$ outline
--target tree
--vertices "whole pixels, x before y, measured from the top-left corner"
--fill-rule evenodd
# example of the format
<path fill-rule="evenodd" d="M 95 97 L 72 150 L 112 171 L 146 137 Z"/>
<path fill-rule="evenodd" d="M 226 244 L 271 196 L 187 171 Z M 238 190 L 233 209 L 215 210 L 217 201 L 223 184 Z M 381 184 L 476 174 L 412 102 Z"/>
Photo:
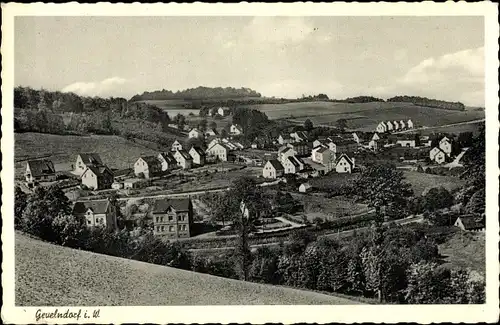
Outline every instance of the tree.
<path fill-rule="evenodd" d="M 222 129 L 220 134 L 222 138 L 224 138 L 228 136 L 228 132 L 225 127 L 224 129 Z"/>
<path fill-rule="evenodd" d="M 391 215 L 396 211 L 401 213 L 407 209 L 408 198 L 413 194 L 410 184 L 404 181 L 404 177 L 402 172 L 396 169 L 395 165 L 389 164 L 383 164 L 379 165 L 371 165 L 365 169 L 355 183 L 355 187 L 360 196 L 369 202 L 369 206 L 374 207 L 380 219 L 382 208 L 390 208 Z"/>
<path fill-rule="evenodd" d="M 14 204 L 15 202 L 14 213 L 14 225 L 16 229 L 20 228 L 21 227 L 22 217 L 27 204 L 26 199 L 27 201 L 27 196 L 25 192 L 23 192 L 19 186 L 15 186 L 15 197 Z"/>
<path fill-rule="evenodd" d="M 436 187 L 432 188 L 425 194 L 424 199 L 424 209 L 431 212 L 436 210 L 450 207 L 453 203 L 453 197 L 449 191 L 441 186 L 437 188 Z"/>
<path fill-rule="evenodd" d="M 304 123 L 304 128 L 308 131 L 312 130 L 313 128 L 313 124 L 310 119 L 306 119 Z"/>
<path fill-rule="evenodd" d="M 183 130 L 186 124 L 185 116 L 179 113 L 174 117 L 174 123 L 177 125 L 178 129 Z"/>
<path fill-rule="evenodd" d="M 203 119 L 199 122 L 198 127 L 201 130 L 199 131 L 205 132 L 207 129 L 207 120 L 205 119 Z"/>
<path fill-rule="evenodd" d="M 212 107 L 210 110 L 210 114 L 212 117 L 217 115 L 218 113 L 218 108 L 216 107 Z"/>
<path fill-rule="evenodd" d="M 214 121 L 212 121 L 209 125 L 210 129 L 217 129 L 217 123 Z"/>
<path fill-rule="evenodd" d="M 341 130 L 344 131 L 347 127 L 347 120 L 345 119 L 340 119 L 336 121 L 336 127 Z"/>

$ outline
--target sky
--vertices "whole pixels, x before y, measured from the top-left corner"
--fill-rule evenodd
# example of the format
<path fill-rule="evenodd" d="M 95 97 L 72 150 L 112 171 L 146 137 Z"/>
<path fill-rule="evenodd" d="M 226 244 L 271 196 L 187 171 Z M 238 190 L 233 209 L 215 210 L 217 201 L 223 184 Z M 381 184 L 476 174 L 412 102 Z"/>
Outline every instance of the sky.
<path fill-rule="evenodd" d="M 380 17 L 296 17 L 237 17 L 233 16 L 175 17 L 25 17 L 15 18 L 15 84 L 50 90 L 70 91 L 87 96 L 118 96 L 129 98 L 135 94 L 161 89 L 178 90 L 200 86 L 219 87 L 250 87 L 265 96 L 293 98 L 321 93 L 337 99 L 354 96 L 369 95 L 385 98 L 406 94 L 460 102 L 473 106 L 484 106 L 484 21 L 482 17 Z"/>

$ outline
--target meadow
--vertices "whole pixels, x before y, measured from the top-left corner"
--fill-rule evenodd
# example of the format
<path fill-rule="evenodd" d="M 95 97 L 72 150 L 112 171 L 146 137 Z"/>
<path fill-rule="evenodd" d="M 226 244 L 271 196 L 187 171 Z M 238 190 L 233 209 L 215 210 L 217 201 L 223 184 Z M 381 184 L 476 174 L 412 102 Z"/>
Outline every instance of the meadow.
<path fill-rule="evenodd" d="M 411 184 L 415 195 L 419 195 L 433 187 L 438 187 L 442 186 L 448 190 L 451 191 L 463 185 L 464 181 L 457 177 L 451 176 L 445 176 L 437 175 L 422 173 L 414 171 L 403 171 L 406 181 Z"/>
<path fill-rule="evenodd" d="M 71 170 L 71 165 L 75 163 L 78 153 L 93 152 L 99 153 L 103 162 L 112 168 L 122 169 L 123 168 L 131 168 L 139 156 L 154 154 L 158 152 L 145 146 L 144 141 L 138 142 L 133 142 L 118 136 L 98 135 L 83 136 L 59 135 L 36 133 L 27 132 L 29 133 L 15 133 L 15 151 L 14 156 L 16 175 L 18 176 L 23 175 L 27 159 L 32 159 L 47 158 L 52 160 L 57 171 L 67 171 Z"/>
<path fill-rule="evenodd" d="M 57 246 L 31 238 L 20 233 L 15 233 L 15 306 L 119 306 L 200 305 L 284 305 L 301 304 L 305 305 L 320 304 L 356 304 L 357 302 L 343 298 L 314 292 L 234 280 L 157 265 Z"/>

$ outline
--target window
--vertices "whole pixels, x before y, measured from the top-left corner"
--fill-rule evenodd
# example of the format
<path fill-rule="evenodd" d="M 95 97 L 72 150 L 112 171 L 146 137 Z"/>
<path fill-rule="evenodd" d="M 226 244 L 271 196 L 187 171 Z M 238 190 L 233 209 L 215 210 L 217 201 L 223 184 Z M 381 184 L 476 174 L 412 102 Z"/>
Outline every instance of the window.
<path fill-rule="evenodd" d="M 160 226 L 157 226 L 157 232 L 161 231 L 160 230 Z"/>
<path fill-rule="evenodd" d="M 173 232 L 174 230 L 174 226 L 170 226 L 169 229 L 170 232 Z"/>
<path fill-rule="evenodd" d="M 169 220 L 169 221 L 173 221 L 173 216 L 171 215 L 168 216 Z"/>
<path fill-rule="evenodd" d="M 156 222 L 159 222 L 159 217 L 156 217 Z"/>
<path fill-rule="evenodd" d="M 89 224 L 90 226 L 91 223 L 90 219 L 89 221 L 88 219 L 87 224 Z"/>
<path fill-rule="evenodd" d="M 163 232 L 165 228 L 163 227 L 165 226 L 161 226 L 161 231 Z"/>
<path fill-rule="evenodd" d="M 178 230 L 182 230 L 182 226 L 180 225 L 178 225 Z"/>
<path fill-rule="evenodd" d="M 160 218 L 161 222 L 164 222 L 164 217 L 163 216 Z"/>
<path fill-rule="evenodd" d="M 182 226 L 182 227 L 185 232 L 187 230 L 187 226 L 185 225 Z"/>

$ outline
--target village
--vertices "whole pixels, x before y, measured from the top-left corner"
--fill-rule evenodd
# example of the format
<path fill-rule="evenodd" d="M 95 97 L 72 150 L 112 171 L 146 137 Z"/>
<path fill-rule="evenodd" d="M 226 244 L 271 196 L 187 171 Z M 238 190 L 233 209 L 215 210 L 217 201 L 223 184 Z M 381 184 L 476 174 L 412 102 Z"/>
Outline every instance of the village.
<path fill-rule="evenodd" d="M 224 178 L 231 178 L 227 171 L 238 171 L 233 177 L 249 176 L 255 179 L 260 186 L 276 187 L 288 183 L 287 190 L 293 196 L 301 195 L 303 199 L 312 192 L 322 192 L 313 185 L 323 180 L 337 182 L 336 175 L 349 177 L 358 173 L 365 167 L 367 157 L 382 157 L 399 164 L 399 168 L 414 170 L 431 169 L 446 163 L 452 168 L 468 148 L 456 148 L 451 138 L 446 136 L 430 137 L 411 132 L 415 125 L 411 119 L 406 121 L 381 121 L 373 132 L 339 131 L 333 135 L 312 137 L 308 131 L 298 131 L 287 134 L 281 134 L 270 143 L 262 142 L 257 139 L 246 146 L 239 141 L 244 132 L 239 124 L 231 124 L 228 136 L 224 137 L 214 128 L 203 130 L 193 127 L 184 139 L 176 139 L 168 149 L 155 155 L 139 156 L 130 169 L 117 170 L 105 163 L 97 152 L 78 154 L 70 171 L 55 170 L 53 162 L 47 159 L 27 161 L 23 186 L 28 192 L 39 186 L 47 186 L 57 183 L 64 188 L 67 195 L 74 203 L 73 215 L 85 218 L 88 227 L 102 226 L 117 230 L 117 217 L 120 207 L 110 203 L 109 196 L 114 195 L 122 201 L 121 209 L 125 210 L 130 204 L 124 202 L 148 199 L 144 213 L 138 213 L 142 218 L 146 218 L 158 237 L 169 240 L 195 237 L 201 233 L 193 230 L 196 218 L 198 223 L 214 223 L 208 207 L 201 197 L 207 193 L 227 191 L 229 184 L 220 186 L 209 185 L 199 188 L 194 185 L 190 190 L 172 190 L 175 182 L 187 184 L 200 182 L 201 178 L 216 174 Z M 264 224 L 259 233 L 275 233 L 307 226 L 306 216 L 289 215 L 273 219 L 275 223 L 272 227 Z M 232 111 L 226 107 L 220 107 L 212 113 L 228 117 Z M 369 214 L 370 210 L 364 209 L 360 216 Z M 342 212 L 339 216 L 348 216 L 349 212 Z M 138 222 L 133 222 L 131 227 L 136 227 Z M 457 225 L 463 222 L 457 219 Z"/>

